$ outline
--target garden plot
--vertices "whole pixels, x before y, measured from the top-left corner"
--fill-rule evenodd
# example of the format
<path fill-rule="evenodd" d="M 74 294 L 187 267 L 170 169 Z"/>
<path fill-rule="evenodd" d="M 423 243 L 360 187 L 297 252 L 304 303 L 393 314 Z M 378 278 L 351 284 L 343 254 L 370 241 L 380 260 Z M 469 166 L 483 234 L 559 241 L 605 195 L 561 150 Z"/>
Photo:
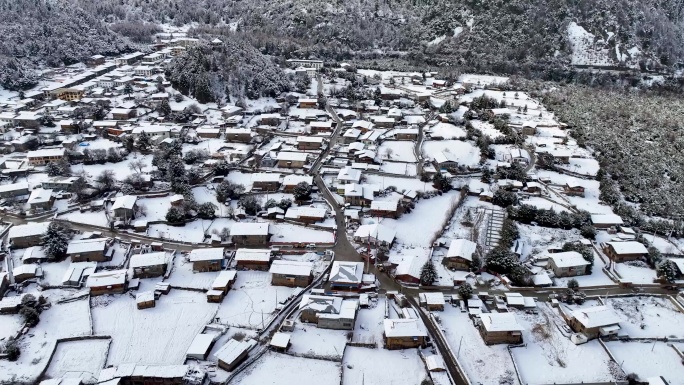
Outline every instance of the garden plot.
<path fill-rule="evenodd" d="M 469 379 L 474 383 L 491 384 L 519 384 L 515 372 L 513 362 L 505 344 L 487 346 L 484 342 L 476 327 L 474 326 L 467 313 L 462 313 L 459 309 L 447 306 L 440 316 L 447 340 L 451 348 L 456 354 Z"/>
<path fill-rule="evenodd" d="M 173 261 L 173 266 L 169 278 L 165 281 L 171 285 L 171 286 L 184 288 L 208 290 L 216 277 L 218 276 L 219 272 L 193 272 L 192 267 L 192 263 L 188 259 L 187 254 L 176 254 L 176 255 Z"/>
<path fill-rule="evenodd" d="M 43 272 L 42 282 L 48 284 L 48 285 L 61 286 L 63 283 L 64 274 L 66 273 L 70 266 L 70 258 L 60 262 L 51 262 L 41 263 L 41 268 Z M 17 262 L 15 262 L 15 266 L 19 264 Z"/>
<path fill-rule="evenodd" d="M 523 338 L 525 346 L 513 348 L 511 351 L 518 367 L 522 379 L 525 383 L 538 384 L 594 382 L 605 382 L 617 380 L 609 367 L 614 364 L 597 340 L 581 345 L 576 345 L 570 341 L 569 336 L 564 335 L 556 325 L 565 322 L 544 304 L 539 304 L 540 313 L 535 315 L 516 312 L 517 321 L 524 327 Z"/>
<path fill-rule="evenodd" d="M 39 293 L 47 297 L 52 306 L 48 309 L 41 313 L 40 321 L 37 326 L 31 329 L 29 333 L 21 337 L 18 342 L 21 352 L 18 361 L 12 362 L 5 360 L 0 360 L 0 382 L 16 383 L 21 382 L 35 382 L 43 369 L 47 367 L 50 355 L 55 347 L 57 339 L 80 336 L 92 335 L 89 317 L 89 305 L 86 299 L 66 303 L 58 304 L 57 301 L 63 298 L 71 296 L 74 292 L 65 290 L 51 290 Z M 5 316 L 1 319 L 5 321 Z"/>
<path fill-rule="evenodd" d="M 459 166 L 469 166 L 473 167 L 478 165 L 480 160 L 480 153 L 479 149 L 469 142 L 454 140 L 444 140 L 442 141 L 424 141 L 422 150 L 423 155 L 427 158 L 433 159 L 436 153 L 442 152 L 447 152 L 452 155 Z"/>
<path fill-rule="evenodd" d="M 625 373 L 637 373 L 642 380 L 651 377 L 663 376 L 669 384 L 682 384 L 682 379 L 684 379 L 684 366 L 681 362 L 681 358 L 671 346 L 663 342 L 621 342 L 617 341 L 606 343 L 608 348 L 622 368 Z"/>
<path fill-rule="evenodd" d="M 82 212 L 78 211 L 74 211 L 60 216 L 59 218 L 72 222 L 77 223 L 87 224 L 107 228 L 109 227 L 109 221 L 104 211 L 88 211 Z"/>
<path fill-rule="evenodd" d="M 335 243 L 333 232 L 318 230 L 301 226 L 288 224 L 271 224 L 268 231 L 272 234 L 270 242 L 275 243 Z"/>
<path fill-rule="evenodd" d="M 120 181 L 124 179 L 128 176 L 135 173 L 129 167 L 130 160 L 142 160 L 146 164 L 142 171 L 149 171 L 153 169 L 152 162 L 153 155 L 138 155 L 136 156 L 130 156 L 126 159 L 120 162 L 116 163 L 94 164 L 88 165 L 81 164 L 79 165 L 72 165 L 71 169 L 73 173 L 85 172 L 88 178 L 95 178 L 106 170 L 112 170 L 116 179 Z"/>
<path fill-rule="evenodd" d="M 384 141 L 378 149 L 377 153 L 379 158 L 385 160 L 396 162 L 405 162 L 412 163 L 417 161 L 414 151 L 415 142 L 411 141 Z"/>
<path fill-rule="evenodd" d="M 415 163 L 392 162 L 384 161 L 380 167 L 380 171 L 390 174 L 395 174 L 409 176 L 417 176 L 417 169 Z"/>
<path fill-rule="evenodd" d="M 466 139 L 466 131 L 462 128 L 450 123 L 439 122 L 430 128 L 431 137 L 435 138 L 450 139 Z"/>
<path fill-rule="evenodd" d="M 360 384 L 371 385 L 396 384 L 420 384 L 428 375 L 416 349 L 397 350 L 375 349 L 356 347 L 347 347 L 343 361 L 343 385 L 356 385 Z"/>
<path fill-rule="evenodd" d="M 342 330 L 322 329 L 315 326 L 317 325 L 298 322 L 291 336 L 291 346 L 288 352 L 301 356 L 311 358 L 329 359 L 341 361 L 345 348 L 349 331 Z"/>
<path fill-rule="evenodd" d="M 357 318 L 355 322 L 355 327 L 352 340 L 357 343 L 361 343 L 368 344 L 375 343 L 378 347 L 382 348 L 383 344 L 383 339 L 384 327 L 383 322 L 385 314 L 385 302 L 387 301 L 386 297 L 382 296 L 376 301 L 372 301 L 369 308 L 361 308 L 357 314 Z"/>
<path fill-rule="evenodd" d="M 282 286 L 271 286 L 271 274 L 267 272 L 255 271 L 240 271 L 237 275 L 237 279 L 231 290 L 221 304 L 216 316 L 221 324 L 252 329 L 259 329 L 266 325 L 277 313 L 276 309 L 280 302 L 284 303 L 295 289 Z"/>
<path fill-rule="evenodd" d="M 18 331 L 23 327 L 24 323 L 22 316 L 15 314 L 2 314 L 0 317 L 0 344 L 7 340 L 10 337 L 15 336 Z"/>
<path fill-rule="evenodd" d="M 472 120 L 470 121 L 474 128 L 478 130 L 483 134 L 488 136 L 493 139 L 500 137 L 505 135 L 500 131 L 495 129 L 493 124 L 486 122 L 478 120 Z"/>
<path fill-rule="evenodd" d="M 165 197 L 150 198 L 146 198 L 138 199 L 137 202 L 138 206 L 142 208 L 141 209 L 144 214 L 145 215 L 137 219 L 151 221 L 165 221 L 165 217 L 167 213 L 171 206 L 170 200 L 170 196 L 163 196 Z"/>
<path fill-rule="evenodd" d="M 384 189 L 390 186 L 396 187 L 399 192 L 406 190 L 410 190 L 426 192 L 436 191 L 431 182 L 423 182 L 417 179 L 409 178 L 390 177 L 377 175 L 368 174 L 363 176 L 368 184 L 372 184 Z"/>
<path fill-rule="evenodd" d="M 558 166 L 561 168 L 578 174 L 590 176 L 596 176 L 597 173 L 600 167 L 598 161 L 594 159 L 588 158 L 570 158 L 569 164 L 562 164 Z"/>
<path fill-rule="evenodd" d="M 297 357 L 272 352 L 268 352 L 255 363 L 235 378 L 233 383 L 243 385 L 317 385 L 340 384 L 341 372 L 340 364 L 335 362 Z M 370 385 L 370 383 L 366 381 L 366 385 Z"/>
<path fill-rule="evenodd" d="M 402 215 L 399 219 L 385 218 L 379 222 L 385 226 L 395 229 L 396 233 L 396 240 L 400 243 L 413 246 L 430 246 L 433 236 L 442 229 L 444 218 L 450 207 L 458 202 L 458 191 L 453 191 L 448 193 L 428 199 L 422 199 L 418 201 L 415 208 L 411 213 Z"/>
<path fill-rule="evenodd" d="M 628 281 L 634 283 L 648 283 L 652 284 L 657 277 L 657 274 L 655 270 L 650 268 L 643 262 L 644 266 L 633 265 L 626 263 L 617 263 L 613 264 L 614 269 L 624 281 Z"/>
<path fill-rule="evenodd" d="M 684 338 L 684 314 L 680 313 L 667 298 L 639 296 L 637 297 L 611 298 L 606 299 L 606 304 L 614 308 L 621 319 L 620 325 L 623 332 L 634 338 L 653 338 L 657 337 Z"/>
<path fill-rule="evenodd" d="M 92 339 L 85 340 L 62 342 L 57 345 L 54 355 L 47 370 L 46 375 L 51 378 L 60 378 L 65 376 L 74 377 L 79 377 L 88 382 L 97 381 L 101 369 L 104 368 L 110 344 L 110 339 Z"/>
<path fill-rule="evenodd" d="M 158 224 L 150 225 L 148 229 L 148 236 L 158 238 L 164 240 L 179 241 L 193 243 L 200 243 L 204 241 L 205 237 L 205 232 L 207 232 L 212 224 L 213 220 L 200 220 L 202 219 L 189 222 L 182 226 L 172 226 L 164 224 Z"/>
<path fill-rule="evenodd" d="M 173 364 L 183 364 L 187 350 L 195 336 L 213 319 L 217 309 L 217 304 L 207 303 L 204 293 L 176 290 L 171 290 L 170 294 L 161 296 L 154 308 L 138 310 L 134 299 L 127 295 L 92 297 L 94 330 L 99 335 L 111 335 L 112 341 L 107 365 L 119 365 L 125 363 L 133 363 L 154 365 Z"/>

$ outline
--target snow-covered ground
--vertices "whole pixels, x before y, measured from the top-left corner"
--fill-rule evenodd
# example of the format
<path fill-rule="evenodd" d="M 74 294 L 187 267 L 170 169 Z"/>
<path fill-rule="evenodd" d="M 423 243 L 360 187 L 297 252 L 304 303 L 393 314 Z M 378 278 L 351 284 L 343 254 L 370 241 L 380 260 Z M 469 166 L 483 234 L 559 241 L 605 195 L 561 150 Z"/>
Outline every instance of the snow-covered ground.
<path fill-rule="evenodd" d="M 184 362 L 185 354 L 193 339 L 215 316 L 218 305 L 213 303 L 207 303 L 206 296 L 202 293 L 172 289 L 168 295 L 161 296 L 154 308 L 138 310 L 135 299 L 129 296 L 99 296 L 92 299 L 92 309 L 94 330 L 97 335 L 108 335 L 113 338 L 107 363 L 111 365 L 130 363 L 157 365 L 180 364 Z"/>
<path fill-rule="evenodd" d="M 105 365 L 110 343 L 110 339 L 94 339 L 88 340 L 62 342 L 58 344 L 54 355 L 49 365 L 46 375 L 51 378 L 60 378 L 64 376 L 73 377 L 80 373 L 79 377 L 88 382 L 97 381 L 100 371 Z"/>
<path fill-rule="evenodd" d="M 372 385 L 395 384 L 420 384 L 427 376 L 424 365 L 418 354 L 418 349 L 399 350 L 373 349 L 358 347 L 347 347 L 345 353 L 343 361 L 343 385 L 354 385 L 361 384 Z"/>
<path fill-rule="evenodd" d="M 416 162 L 416 158 L 414 152 L 414 142 L 410 141 L 384 141 L 380 146 L 377 151 L 379 159 L 397 162 Z"/>
<path fill-rule="evenodd" d="M 606 304 L 614 308 L 621 319 L 621 331 L 634 338 L 653 338 L 657 337 L 680 338 L 684 338 L 684 316 L 667 298 L 638 296 L 640 297 L 612 298 L 606 299 Z"/>
<path fill-rule="evenodd" d="M 298 357 L 272 352 L 267 352 L 259 361 L 237 376 L 232 382 L 243 385 L 307 385 L 340 384 L 341 370 L 339 363 L 324 360 L 310 359 Z M 367 381 L 366 384 L 371 385 Z"/>
<path fill-rule="evenodd" d="M 288 352 L 301 356 L 312 358 L 317 358 L 341 360 L 344 352 L 347 339 L 347 331 L 342 330 L 322 329 L 313 324 L 298 322 L 291 336 L 291 346 Z"/>
<path fill-rule="evenodd" d="M 445 140 L 441 141 L 424 141 L 422 149 L 423 154 L 426 158 L 433 159 L 434 155 L 440 152 L 447 152 L 451 154 L 459 165 L 468 166 L 478 166 L 480 159 L 480 153 L 479 149 L 469 142 L 454 140 Z"/>
<path fill-rule="evenodd" d="M 660 342 L 616 342 L 607 342 L 607 346 L 625 372 L 626 373 L 637 373 L 642 380 L 651 377 L 663 376 L 668 384 L 683 384 L 682 379 L 684 379 L 684 365 L 681 364 L 681 358 L 668 343 Z"/>
<path fill-rule="evenodd" d="M 462 128 L 457 126 L 450 123 L 439 122 L 430 128 L 431 136 L 434 137 L 438 137 L 444 139 L 464 139 L 466 136 L 466 131 Z"/>

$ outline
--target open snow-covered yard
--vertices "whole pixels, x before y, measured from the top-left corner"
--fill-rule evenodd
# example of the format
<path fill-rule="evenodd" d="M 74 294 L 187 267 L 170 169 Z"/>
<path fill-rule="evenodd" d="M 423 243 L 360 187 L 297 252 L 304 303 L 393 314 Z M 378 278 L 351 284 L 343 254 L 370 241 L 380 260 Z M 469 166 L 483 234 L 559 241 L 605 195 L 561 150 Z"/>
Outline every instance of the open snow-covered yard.
<path fill-rule="evenodd" d="M 182 254 L 178 253 L 173 260 L 173 266 L 169 278 L 165 281 L 174 287 L 178 287 L 194 289 L 209 289 L 216 276 L 218 276 L 219 272 L 193 272 L 192 267 L 192 262 L 190 262 L 186 254 Z"/>
<path fill-rule="evenodd" d="M 268 228 L 271 234 L 271 243 L 334 243 L 334 236 L 332 232 L 321 230 L 295 225 L 283 223 L 273 224 Z"/>
<path fill-rule="evenodd" d="M 282 286 L 271 286 L 271 274 L 267 272 L 255 271 L 240 271 L 237 275 L 237 280 L 220 305 L 216 316 L 221 324 L 242 327 L 250 329 L 259 329 L 268 323 L 276 313 L 276 308 L 280 302 L 285 302 L 295 289 Z"/>
<path fill-rule="evenodd" d="M 623 332 L 634 338 L 653 338 L 657 337 L 680 338 L 684 338 L 684 315 L 666 298 L 651 296 L 638 296 L 634 297 L 614 298 L 606 298 L 606 304 L 614 308 L 621 319 L 620 325 Z"/>
<path fill-rule="evenodd" d="M 670 384 L 682 384 L 684 377 L 684 366 L 681 362 L 681 358 L 676 352 L 668 343 L 651 341 L 647 342 L 625 342 L 615 341 L 606 343 L 609 349 L 625 373 L 635 373 L 642 379 L 653 377 L 662 376 Z"/>
<path fill-rule="evenodd" d="M 92 339 L 85 340 L 61 342 L 57 345 L 56 350 L 47 370 L 46 375 L 52 378 L 60 378 L 64 376 L 77 376 L 88 382 L 97 381 L 101 369 L 104 368 L 110 344 L 110 339 Z"/>
<path fill-rule="evenodd" d="M 464 369 L 468 377 L 473 383 L 492 384 L 518 384 L 512 359 L 507 350 L 506 345 L 486 345 L 477 329 L 473 324 L 467 313 L 463 313 L 457 308 L 446 306 L 444 311 L 439 314 L 444 328 L 446 337 L 452 351 L 456 352 L 457 358 Z"/>
<path fill-rule="evenodd" d="M 380 159 L 397 162 L 416 162 L 417 160 L 414 151 L 414 141 L 384 141 L 379 147 L 377 152 L 379 160 Z"/>
<path fill-rule="evenodd" d="M 204 293 L 178 290 L 171 290 L 170 294 L 161 296 L 154 308 L 138 310 L 135 299 L 128 295 L 105 296 L 93 297 L 92 302 L 93 321 L 95 333 L 99 335 L 108 335 L 113 337 L 107 365 L 118 365 L 124 363 L 153 364 L 162 365 L 183 363 L 187 349 L 196 335 L 213 319 L 217 309 L 217 304 L 207 303 Z"/>
<path fill-rule="evenodd" d="M 355 327 L 352 340 L 357 343 L 369 344 L 374 343 L 379 347 L 383 347 L 383 338 L 384 328 L 383 323 L 385 312 L 385 305 L 386 297 L 383 295 L 378 298 L 377 301 L 371 301 L 369 308 L 361 308 L 357 314 L 357 318 L 355 322 Z"/>
<path fill-rule="evenodd" d="M 0 317 L 0 342 L 4 342 L 10 337 L 15 336 L 18 331 L 24 326 L 24 322 L 21 316 L 17 314 L 2 314 Z"/>
<path fill-rule="evenodd" d="M 436 138 L 438 137 L 444 139 L 464 139 L 466 136 L 466 132 L 463 128 L 450 123 L 439 122 L 430 128 L 431 137 Z"/>
<path fill-rule="evenodd" d="M 40 316 L 40 321 L 37 326 L 31 329 L 29 333 L 21 337 L 18 344 L 21 351 L 18 361 L 12 362 L 5 360 L 0 360 L 0 382 L 14 383 L 19 382 L 34 382 L 42 371 L 49 363 L 49 357 L 56 345 L 57 339 L 80 336 L 92 335 L 89 317 L 89 304 L 87 299 L 83 299 L 64 303 L 57 303 L 58 300 L 72 296 L 76 292 L 65 290 L 51 290 L 40 293 L 53 305 L 48 309 L 42 312 Z"/>
<path fill-rule="evenodd" d="M 281 354 L 272 352 L 268 352 L 253 365 L 234 379 L 232 383 L 243 385 L 319 385 L 340 384 L 341 369 L 339 363 L 324 360 L 310 359 Z M 366 384 L 370 385 L 367 381 Z"/>
<path fill-rule="evenodd" d="M 348 331 L 318 328 L 316 325 L 301 322 L 297 322 L 295 329 L 291 336 L 291 346 L 288 351 L 296 355 L 312 358 L 316 358 L 341 360 L 345 349 L 345 345 L 347 341 L 347 335 Z"/>
<path fill-rule="evenodd" d="M 580 345 L 575 345 L 569 338 L 569 334 L 561 332 L 558 326 L 565 322 L 544 304 L 539 304 L 539 314 L 528 314 L 521 312 L 515 312 L 518 322 L 524 327 L 523 338 L 525 346 L 513 348 L 511 351 L 518 367 L 523 382 L 533 384 L 569 383 L 590 382 L 604 382 L 617 380 L 609 366 L 612 364 L 608 355 L 596 340 Z"/>
<path fill-rule="evenodd" d="M 480 159 L 480 153 L 479 149 L 469 142 L 456 140 L 445 140 L 441 141 L 427 141 L 423 143 L 422 151 L 424 156 L 432 160 L 438 152 L 445 152 L 450 153 L 453 158 L 459 165 L 466 166 L 478 166 Z"/>
<path fill-rule="evenodd" d="M 359 384 L 372 385 L 401 384 L 420 384 L 428 375 L 416 349 L 396 350 L 387 350 L 382 348 L 372 349 L 351 346 L 346 349 L 343 361 L 343 385 L 355 385 Z"/>

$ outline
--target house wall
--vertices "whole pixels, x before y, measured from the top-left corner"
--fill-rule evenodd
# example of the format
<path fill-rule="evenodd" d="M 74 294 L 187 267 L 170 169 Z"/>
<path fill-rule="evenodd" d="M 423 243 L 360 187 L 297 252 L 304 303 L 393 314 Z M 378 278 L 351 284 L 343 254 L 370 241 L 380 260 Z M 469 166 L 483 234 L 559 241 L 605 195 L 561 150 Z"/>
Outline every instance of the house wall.
<path fill-rule="evenodd" d="M 85 262 L 89 261 L 104 262 L 108 260 L 105 256 L 104 250 L 96 250 L 88 252 L 80 253 L 76 253 L 68 254 L 71 258 L 72 262 Z"/>
<path fill-rule="evenodd" d="M 0 192 L 0 198 L 7 198 L 26 195 L 29 195 L 29 191 L 28 188 L 23 188 L 19 189 L 10 191 L 6 191 Z"/>
<path fill-rule="evenodd" d="M 394 277 L 398 280 L 409 283 L 413 283 L 417 284 L 420 283 L 420 279 L 419 278 L 408 275 L 398 275 Z"/>
<path fill-rule="evenodd" d="M 305 161 L 294 161 L 278 160 L 277 165 L 278 167 L 285 168 L 301 168 L 305 165 Z"/>
<path fill-rule="evenodd" d="M 124 293 L 125 289 L 125 284 L 120 284 L 122 285 L 116 285 L 109 287 L 110 286 L 96 287 L 92 287 L 90 288 L 90 292 L 91 296 L 94 296 L 108 294 L 120 294 Z"/>
<path fill-rule="evenodd" d="M 225 137 L 225 141 L 228 142 L 232 142 L 249 143 L 251 140 L 251 136 L 250 132 L 245 134 L 226 134 Z"/>
<path fill-rule="evenodd" d="M 304 322 L 314 323 L 318 323 L 318 319 L 317 315 L 318 313 L 310 309 L 305 309 L 301 311 L 300 316 L 300 320 Z"/>
<path fill-rule="evenodd" d="M 42 234 L 37 235 L 12 238 L 12 242 L 13 248 L 25 248 L 38 245 L 42 243 Z"/>
<path fill-rule="evenodd" d="M 448 258 L 445 257 L 443 260 L 443 263 L 447 268 L 459 270 L 466 270 L 466 271 L 470 269 L 470 261 L 460 257 L 456 257 Z"/>
<path fill-rule="evenodd" d="M 553 260 L 550 260 L 552 270 L 557 277 L 565 277 L 585 275 L 586 273 L 586 266 L 580 266 L 566 267 L 560 268 L 556 266 Z"/>
<path fill-rule="evenodd" d="M 137 305 L 137 309 L 141 310 L 144 309 L 151 308 L 155 307 L 156 302 L 153 299 L 152 301 L 138 302 Z"/>
<path fill-rule="evenodd" d="M 207 294 L 207 302 L 210 303 L 221 303 L 224 297 L 224 294 L 218 295 L 211 295 Z"/>
<path fill-rule="evenodd" d="M 297 147 L 300 150 L 313 150 L 320 149 L 322 145 L 321 143 L 315 142 L 298 142 Z"/>
<path fill-rule="evenodd" d="M 272 279 L 271 284 L 274 286 L 300 287 L 307 287 L 311 283 L 313 278 L 311 275 L 307 276 L 291 276 L 280 274 L 272 274 Z"/>
<path fill-rule="evenodd" d="M 251 270 L 255 270 L 264 271 L 268 270 L 270 266 L 270 262 L 256 261 L 238 261 L 237 263 L 237 267 L 240 268 Z"/>
<path fill-rule="evenodd" d="M 223 264 L 223 260 L 211 260 L 209 261 L 199 261 L 193 262 L 193 271 L 205 272 L 216 271 L 221 271 Z"/>
<path fill-rule="evenodd" d="M 267 244 L 268 240 L 268 235 L 248 235 L 244 236 L 233 236 L 231 241 L 237 245 L 263 245 Z"/>
<path fill-rule="evenodd" d="M 318 321 L 317 327 L 325 329 L 344 330 L 354 330 L 354 319 L 338 318 L 328 319 L 330 318 L 319 318 Z"/>
<path fill-rule="evenodd" d="M 400 216 L 399 215 L 398 211 L 378 210 L 371 210 L 370 213 L 372 217 L 394 218 L 398 218 Z"/>
<path fill-rule="evenodd" d="M 119 218 L 123 218 L 132 219 L 135 217 L 134 212 L 134 210 L 125 208 L 118 208 L 112 211 L 114 211 L 114 216 Z"/>
<path fill-rule="evenodd" d="M 257 188 L 262 190 L 263 191 L 277 191 L 281 183 L 277 182 L 254 182 L 253 185 L 253 189 Z"/>
<path fill-rule="evenodd" d="M 134 269 L 134 278 L 149 278 L 158 277 L 164 275 L 166 271 L 166 263 L 161 265 L 147 266 L 143 267 L 139 267 Z"/>
<path fill-rule="evenodd" d="M 522 334 L 518 332 L 516 336 L 513 332 L 504 331 L 498 332 L 489 332 L 484 329 L 484 327 L 480 326 L 480 332 L 484 341 L 487 345 L 507 343 L 510 344 L 517 344 L 522 342 Z"/>
<path fill-rule="evenodd" d="M 608 247 L 604 250 L 609 258 L 614 261 L 617 262 L 634 261 L 646 256 L 646 254 L 617 254 L 612 246 L 608 244 Z"/>
<path fill-rule="evenodd" d="M 425 346 L 425 340 L 423 336 L 419 337 L 385 337 L 385 348 L 390 350 L 397 349 L 413 348 Z"/>

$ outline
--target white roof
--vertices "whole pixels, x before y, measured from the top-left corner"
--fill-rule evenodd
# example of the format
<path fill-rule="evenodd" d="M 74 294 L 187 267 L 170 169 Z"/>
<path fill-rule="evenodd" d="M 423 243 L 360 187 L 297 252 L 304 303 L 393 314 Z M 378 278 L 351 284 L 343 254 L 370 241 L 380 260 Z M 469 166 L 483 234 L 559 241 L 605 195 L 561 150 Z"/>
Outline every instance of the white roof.
<path fill-rule="evenodd" d="M 444 294 L 440 292 L 424 292 L 419 294 L 420 300 L 426 302 L 426 304 L 431 305 L 445 305 Z"/>
<path fill-rule="evenodd" d="M 48 149 L 41 149 L 33 151 L 29 151 L 26 156 L 30 159 L 32 158 L 53 157 L 64 156 L 65 150 L 64 148 L 52 148 Z"/>
<path fill-rule="evenodd" d="M 26 248 L 22 257 L 22 262 L 30 259 L 34 259 L 38 260 L 43 259 L 48 259 L 46 255 L 44 250 L 39 246 L 33 246 Z"/>
<path fill-rule="evenodd" d="M 188 257 L 191 262 L 204 261 L 222 260 L 224 257 L 224 248 L 203 248 L 201 249 L 194 249 L 189 253 Z"/>
<path fill-rule="evenodd" d="M 288 333 L 279 332 L 275 333 L 270 342 L 270 346 L 273 346 L 279 348 L 287 348 L 289 344 L 291 336 L 292 335 Z"/>
<path fill-rule="evenodd" d="M 310 276 L 312 272 L 313 268 L 313 262 L 297 261 L 277 260 L 272 262 L 269 272 L 275 274 L 298 276 Z"/>
<path fill-rule="evenodd" d="M 234 339 L 231 339 L 222 347 L 217 351 L 215 355 L 217 359 L 229 365 L 236 361 L 243 353 L 251 348 L 256 345 L 256 341 L 251 339 L 249 340 L 238 341 Z"/>
<path fill-rule="evenodd" d="M 545 272 L 541 272 L 534 275 L 532 276 L 533 282 L 535 286 L 551 285 L 552 281 L 548 274 Z"/>
<path fill-rule="evenodd" d="M 0 192 L 8 192 L 20 190 L 28 190 L 29 186 L 30 185 L 26 182 L 19 182 L 21 183 L 17 183 L 2 185 L 0 185 Z"/>
<path fill-rule="evenodd" d="M 559 268 L 581 266 L 585 266 L 591 264 L 584 259 L 582 255 L 578 252 L 572 251 L 567 251 L 569 252 L 551 253 L 548 255 L 549 259 L 553 260 L 554 264 Z"/>
<path fill-rule="evenodd" d="M 261 235 L 268 235 L 269 225 L 268 223 L 255 223 L 239 222 L 234 224 L 230 229 L 231 236 L 238 236 Z"/>
<path fill-rule="evenodd" d="M 385 211 L 396 211 L 398 207 L 398 201 L 381 201 L 373 200 L 371 203 L 370 209 L 372 210 Z"/>
<path fill-rule="evenodd" d="M 464 239 L 455 239 L 452 240 L 446 257 L 449 258 L 459 257 L 467 260 L 472 262 L 472 257 L 475 252 L 477 247 L 477 243 Z"/>
<path fill-rule="evenodd" d="M 301 142 L 318 143 L 323 143 L 323 137 L 315 136 L 298 136 L 296 139 L 297 142 Z"/>
<path fill-rule="evenodd" d="M 301 98 L 297 100 L 299 101 L 297 102 L 302 103 L 317 103 L 318 101 L 317 99 L 309 98 Z"/>
<path fill-rule="evenodd" d="M 325 218 L 327 210 L 325 208 L 305 207 L 290 207 L 285 214 L 285 218 L 296 219 L 303 217 L 318 218 Z"/>
<path fill-rule="evenodd" d="M 306 161 L 308 156 L 308 154 L 303 152 L 296 152 L 280 151 L 277 155 L 277 160 L 282 161 L 280 160 L 287 161 Z"/>
<path fill-rule="evenodd" d="M 420 275 L 422 268 L 428 260 L 428 256 L 424 255 L 416 255 L 412 256 L 406 256 L 400 261 L 395 270 L 395 276 L 401 276 L 405 275 L 420 279 Z"/>
<path fill-rule="evenodd" d="M 626 241 L 622 242 L 606 242 L 613 248 L 617 254 L 648 254 L 648 250 L 646 248 L 642 243 L 635 241 Z"/>
<path fill-rule="evenodd" d="M 457 162 L 458 158 L 453 154 L 449 152 L 443 152 L 443 151 L 435 154 L 434 158 L 435 162 L 439 164 L 447 162 Z"/>
<path fill-rule="evenodd" d="M 619 324 L 620 319 L 613 309 L 607 306 L 603 305 L 601 306 L 596 306 L 587 308 L 583 308 L 572 311 L 571 315 L 579 322 L 587 328 L 593 328 Z"/>
<path fill-rule="evenodd" d="M 286 186 L 291 186 L 296 185 L 301 182 L 305 182 L 310 185 L 314 184 L 313 183 L 313 177 L 309 175 L 288 175 L 284 177 L 283 181 L 283 185 Z"/>
<path fill-rule="evenodd" d="M 235 279 L 238 271 L 232 270 L 222 270 L 212 283 L 211 287 L 215 289 L 218 288 L 222 288 L 226 287 L 229 283 Z"/>
<path fill-rule="evenodd" d="M 317 313 L 330 314 L 339 314 L 342 306 L 342 298 L 338 297 L 318 295 L 303 295 L 298 308 L 299 310 L 306 309 L 311 309 Z"/>
<path fill-rule="evenodd" d="M 34 264 L 20 264 L 22 265 L 15 266 L 12 271 L 15 276 L 27 274 L 34 275 L 36 274 L 38 267 L 38 265 Z"/>
<path fill-rule="evenodd" d="M 596 224 L 619 225 L 623 224 L 621 217 L 615 214 L 592 214 L 591 219 L 592 223 Z"/>
<path fill-rule="evenodd" d="M 268 262 L 271 258 L 271 249 L 247 249 L 243 248 L 236 250 L 234 257 L 235 261 L 257 261 Z"/>
<path fill-rule="evenodd" d="M 312 127 L 331 128 L 333 124 L 333 122 L 331 121 L 319 122 L 321 121 L 314 121 L 309 124 L 311 128 Z"/>
<path fill-rule="evenodd" d="M 374 125 L 372 122 L 360 120 L 356 120 L 352 125 L 352 128 L 360 127 L 361 128 L 368 130 L 372 129 Z"/>
<path fill-rule="evenodd" d="M 50 222 L 41 222 L 39 223 L 30 223 L 23 225 L 17 225 L 10 228 L 9 233 L 9 239 L 33 236 L 38 235 L 44 234 L 47 230 Z"/>
<path fill-rule="evenodd" d="M 205 357 L 208 353 L 213 343 L 215 342 L 219 335 L 215 333 L 208 334 L 198 334 L 193 340 L 186 353 L 186 357 L 201 359 Z"/>
<path fill-rule="evenodd" d="M 146 291 L 136 294 L 136 303 L 154 301 L 155 299 L 154 291 L 149 290 L 151 291 Z"/>
<path fill-rule="evenodd" d="M 363 262 L 354 262 L 334 261 L 329 276 L 329 281 L 336 283 L 361 283 L 363 274 Z"/>
<path fill-rule="evenodd" d="M 672 262 L 676 265 L 678 269 L 681 274 L 684 274 L 684 258 L 669 258 L 668 260 Z"/>
<path fill-rule="evenodd" d="M 357 230 L 354 235 L 355 238 L 364 238 L 371 237 L 383 242 L 391 243 L 394 239 L 396 234 L 395 230 L 383 225 L 375 223 L 377 224 L 364 225 L 360 226 Z"/>
<path fill-rule="evenodd" d="M 125 283 L 127 278 L 127 270 L 116 270 L 114 271 L 104 271 L 92 274 L 88 278 L 86 284 L 87 287 L 100 287 L 116 285 L 121 285 Z"/>
<path fill-rule="evenodd" d="M 386 337 L 427 337 L 427 332 L 422 322 L 418 319 L 384 319 L 383 323 L 384 325 L 384 333 Z"/>
<path fill-rule="evenodd" d="M 48 202 L 52 198 L 52 194 L 53 190 L 50 189 L 36 188 L 31 193 L 27 202 L 27 203 L 32 204 L 43 203 Z"/>
<path fill-rule="evenodd" d="M 140 254 L 136 254 L 131 257 L 129 267 L 134 268 L 142 267 L 163 265 L 168 263 L 170 259 L 166 252 L 154 252 L 152 253 Z"/>
<path fill-rule="evenodd" d="M 129 195 L 126 195 L 118 197 L 117 198 L 112 206 L 112 210 L 118 209 L 121 208 L 129 209 L 133 209 L 137 201 L 137 196 Z"/>
<path fill-rule="evenodd" d="M 443 358 L 438 355 L 434 354 L 425 357 L 425 361 L 428 371 L 442 370 L 446 370 L 445 364 Z"/>
<path fill-rule="evenodd" d="M 67 254 L 77 254 L 95 251 L 104 251 L 108 238 L 97 238 L 95 239 L 89 239 L 75 240 L 70 242 L 67 249 Z"/>
<path fill-rule="evenodd" d="M 344 194 L 346 198 L 346 196 L 352 197 L 357 196 L 363 196 L 363 186 L 359 184 L 355 183 L 349 183 L 344 186 L 345 190 Z"/>
<path fill-rule="evenodd" d="M 518 323 L 514 314 L 512 313 L 486 313 L 481 315 L 481 320 L 482 324 L 486 331 L 490 332 L 507 331 L 522 331 L 523 329 Z"/>
<path fill-rule="evenodd" d="M 348 166 L 341 168 L 340 170 L 337 177 L 338 180 L 351 181 L 356 182 L 358 183 L 361 177 L 361 171 L 356 169 L 354 169 Z"/>
<path fill-rule="evenodd" d="M 281 175 L 277 173 L 254 173 L 256 174 L 252 174 L 252 181 L 255 182 L 279 182 L 280 180 Z"/>
<path fill-rule="evenodd" d="M 508 304 L 508 305 L 515 306 L 524 306 L 525 302 L 524 298 L 521 293 L 505 293 L 506 300 Z"/>

